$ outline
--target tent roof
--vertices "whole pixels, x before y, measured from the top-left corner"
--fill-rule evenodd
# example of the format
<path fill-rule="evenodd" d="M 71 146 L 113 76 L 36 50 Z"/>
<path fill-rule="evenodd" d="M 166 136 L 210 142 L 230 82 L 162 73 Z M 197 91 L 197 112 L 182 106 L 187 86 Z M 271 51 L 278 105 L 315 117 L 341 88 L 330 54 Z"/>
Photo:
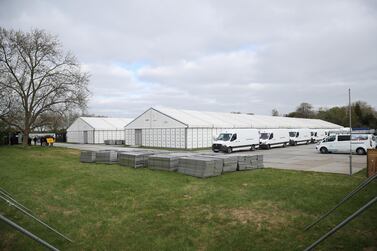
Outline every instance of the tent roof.
<path fill-rule="evenodd" d="M 132 121 L 134 119 L 126 118 L 114 118 L 94 117 L 82 117 L 78 118 L 81 119 L 94 129 L 97 130 L 123 130 L 125 125 L 126 125 Z"/>
<path fill-rule="evenodd" d="M 229 128 L 320 128 L 329 129 L 342 128 L 342 126 L 322 120 L 284 117 L 259 115 L 240 114 L 221 112 L 194 111 L 190 110 L 181 110 L 163 107 L 158 107 L 153 109 L 171 117 L 182 123 L 186 124 L 189 127 L 206 127 Z"/>

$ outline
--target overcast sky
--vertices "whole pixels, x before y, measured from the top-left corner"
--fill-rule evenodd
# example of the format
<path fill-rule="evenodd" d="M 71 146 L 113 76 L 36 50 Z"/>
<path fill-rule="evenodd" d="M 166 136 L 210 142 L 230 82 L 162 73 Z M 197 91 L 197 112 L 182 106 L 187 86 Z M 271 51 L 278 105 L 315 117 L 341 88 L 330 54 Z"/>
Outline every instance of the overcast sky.
<path fill-rule="evenodd" d="M 332 0 L 294 1 L 221 1 L 217 0 L 179 1 L 152 0 L 118 1 L 39 0 L 17 1 L 0 0 L 0 26 L 28 31 L 32 28 L 41 28 L 57 35 L 66 49 L 72 51 L 91 76 L 89 88 L 92 94 L 89 104 L 89 112 L 100 115 L 123 117 L 134 117 L 150 107 L 157 106 L 212 111 L 231 111 L 252 112 L 256 114 L 270 114 L 273 107 L 282 113 L 290 112 L 301 102 L 309 102 L 317 108 L 348 104 L 348 88 L 352 88 L 353 100 L 363 100 L 377 108 L 377 1 Z"/>

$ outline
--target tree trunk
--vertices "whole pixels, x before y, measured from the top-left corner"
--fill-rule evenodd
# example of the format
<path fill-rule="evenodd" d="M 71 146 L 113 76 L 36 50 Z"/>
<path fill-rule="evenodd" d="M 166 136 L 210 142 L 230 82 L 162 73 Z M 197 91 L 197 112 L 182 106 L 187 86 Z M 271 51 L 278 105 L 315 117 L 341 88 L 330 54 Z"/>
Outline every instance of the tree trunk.
<path fill-rule="evenodd" d="M 29 128 L 25 128 L 23 132 L 23 146 L 28 146 L 29 142 L 29 136 L 30 130 Z"/>
<path fill-rule="evenodd" d="M 29 123 L 30 119 L 30 115 L 26 113 L 25 116 L 25 120 L 23 134 L 23 146 L 28 146 L 29 144 L 29 138 L 30 128 Z"/>

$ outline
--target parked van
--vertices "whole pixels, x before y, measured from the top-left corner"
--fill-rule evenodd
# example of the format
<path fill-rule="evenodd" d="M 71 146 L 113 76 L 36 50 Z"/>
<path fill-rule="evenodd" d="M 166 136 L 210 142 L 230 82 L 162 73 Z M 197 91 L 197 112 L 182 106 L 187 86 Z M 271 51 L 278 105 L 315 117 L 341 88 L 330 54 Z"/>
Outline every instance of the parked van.
<path fill-rule="evenodd" d="M 230 129 L 224 131 L 220 133 L 213 143 L 212 150 L 215 152 L 221 151 L 229 153 L 239 150 L 255 150 L 259 145 L 259 131 L 256 129 Z"/>
<path fill-rule="evenodd" d="M 311 142 L 313 143 L 318 142 L 322 140 L 327 137 L 328 133 L 328 130 L 326 129 L 311 129 Z"/>
<path fill-rule="evenodd" d="M 266 129 L 260 131 L 260 148 L 264 148 L 269 149 L 272 147 L 275 147 L 280 146 L 285 147 L 289 142 L 289 130 L 287 129 Z"/>
<path fill-rule="evenodd" d="M 289 131 L 289 135 L 290 139 L 289 141 L 290 145 L 296 145 L 301 143 L 305 143 L 308 144 L 311 140 L 311 133 L 310 129 L 294 129 Z"/>
<path fill-rule="evenodd" d="M 321 153 L 348 153 L 350 149 L 350 134 L 332 134 L 317 144 L 316 149 L 318 151 Z M 352 145 L 352 152 L 357 154 L 362 155 L 367 153 L 367 149 L 372 148 L 376 148 L 376 139 L 374 135 L 368 134 L 352 134 L 351 147 Z"/>

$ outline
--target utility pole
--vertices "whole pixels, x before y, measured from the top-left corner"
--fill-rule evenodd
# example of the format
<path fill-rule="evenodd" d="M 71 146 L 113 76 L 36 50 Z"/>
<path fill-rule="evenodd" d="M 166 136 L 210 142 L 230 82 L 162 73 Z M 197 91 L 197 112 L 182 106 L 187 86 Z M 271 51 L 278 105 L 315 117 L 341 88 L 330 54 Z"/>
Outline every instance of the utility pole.
<path fill-rule="evenodd" d="M 352 114 L 351 97 L 351 90 L 349 87 L 349 124 L 350 140 L 350 144 L 349 161 L 349 167 L 350 177 L 352 174 Z"/>

